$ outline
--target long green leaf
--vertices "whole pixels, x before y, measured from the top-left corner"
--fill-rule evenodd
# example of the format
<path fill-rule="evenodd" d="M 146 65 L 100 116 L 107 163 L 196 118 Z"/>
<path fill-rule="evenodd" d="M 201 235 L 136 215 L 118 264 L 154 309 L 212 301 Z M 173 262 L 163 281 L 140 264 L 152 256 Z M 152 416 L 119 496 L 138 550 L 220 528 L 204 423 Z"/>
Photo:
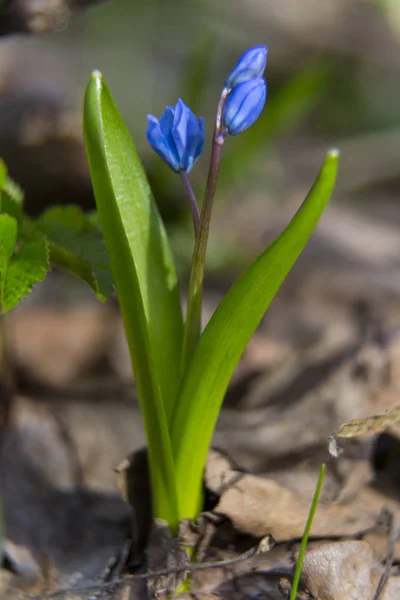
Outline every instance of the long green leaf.
<path fill-rule="evenodd" d="M 308 240 L 333 189 L 337 170 L 338 151 L 331 151 L 327 156 L 318 177 L 306 199 L 288 226 L 275 241 L 235 283 L 221 302 L 201 336 L 184 378 L 175 411 L 171 436 L 173 447 L 179 498 L 180 518 L 194 518 L 198 510 L 204 466 L 209 446 L 226 389 L 235 368 L 249 340 L 283 281 Z"/>
<path fill-rule="evenodd" d="M 171 415 L 179 384 L 179 368 L 183 326 L 176 274 L 165 231 L 144 172 L 130 135 L 101 74 L 95 71 L 87 88 L 84 109 L 84 135 L 98 211 L 121 308 L 147 434 L 153 497 L 156 516 L 164 519 L 171 525 L 176 526 L 177 511 L 174 467 L 167 419 Z"/>

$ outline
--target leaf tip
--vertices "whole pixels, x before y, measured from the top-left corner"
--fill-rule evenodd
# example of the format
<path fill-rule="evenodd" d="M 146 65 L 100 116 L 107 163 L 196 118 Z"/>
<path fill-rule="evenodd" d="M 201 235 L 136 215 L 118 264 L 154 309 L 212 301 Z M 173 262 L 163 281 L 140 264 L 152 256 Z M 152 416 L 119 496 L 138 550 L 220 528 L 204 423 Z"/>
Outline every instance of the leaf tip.
<path fill-rule="evenodd" d="M 327 156 L 328 158 L 337 159 L 339 158 L 340 154 L 340 150 L 337 148 L 333 148 L 328 151 Z"/>
<path fill-rule="evenodd" d="M 91 74 L 92 79 L 95 80 L 99 80 L 103 78 L 102 75 L 102 74 L 98 69 L 94 69 Z"/>
<path fill-rule="evenodd" d="M 101 92 L 104 85 L 104 79 L 102 74 L 98 69 L 94 69 L 91 74 L 87 90 L 91 90 L 90 94 L 91 93 L 95 93 L 97 95 Z"/>

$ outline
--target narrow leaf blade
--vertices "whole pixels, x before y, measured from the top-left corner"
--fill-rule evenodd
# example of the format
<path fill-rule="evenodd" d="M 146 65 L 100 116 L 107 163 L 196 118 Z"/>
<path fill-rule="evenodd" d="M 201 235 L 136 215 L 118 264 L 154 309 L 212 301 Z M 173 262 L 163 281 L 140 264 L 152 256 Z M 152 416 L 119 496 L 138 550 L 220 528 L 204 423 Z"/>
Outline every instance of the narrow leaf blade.
<path fill-rule="evenodd" d="M 176 275 L 165 232 L 141 164 L 129 133 L 101 75 L 94 73 L 86 91 L 84 113 L 84 130 L 86 146 L 99 215 L 123 317 L 148 439 L 150 467 L 156 516 L 176 525 L 177 513 L 174 466 L 167 419 L 176 397 L 179 379 L 179 364 L 183 326 Z"/>
<path fill-rule="evenodd" d="M 201 336 L 184 378 L 176 407 L 171 435 L 176 467 L 177 486 L 180 496 L 180 518 L 195 518 L 201 491 L 202 475 L 208 449 L 226 389 L 235 368 L 248 342 L 277 291 L 311 235 L 332 192 L 337 170 L 338 152 L 332 150 L 327 156 L 318 177 L 306 199 L 288 226 L 275 241 L 235 283 L 221 302 Z"/>
<path fill-rule="evenodd" d="M 99 214 L 108 252 L 114 273 L 119 272 L 120 285 L 127 285 L 127 298 L 122 300 L 130 303 L 131 292 L 122 267 L 125 260 L 129 262 L 137 277 L 147 330 L 156 370 L 167 414 L 171 411 L 179 385 L 179 359 L 181 350 L 183 326 L 177 278 L 166 233 L 152 195 L 148 182 L 129 133 L 101 75 L 96 73 L 89 85 L 85 107 L 85 134 Z M 121 250 L 126 249 L 130 256 L 120 255 Z M 119 296 L 126 295 L 121 289 Z"/>

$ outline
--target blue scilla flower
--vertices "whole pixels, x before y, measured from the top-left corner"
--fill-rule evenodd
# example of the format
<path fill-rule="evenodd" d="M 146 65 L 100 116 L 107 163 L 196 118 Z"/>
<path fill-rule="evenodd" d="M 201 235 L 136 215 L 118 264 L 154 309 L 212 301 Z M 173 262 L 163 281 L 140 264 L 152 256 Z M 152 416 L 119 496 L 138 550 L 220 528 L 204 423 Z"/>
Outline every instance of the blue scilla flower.
<path fill-rule="evenodd" d="M 225 86 L 228 90 L 243 82 L 262 77 L 266 66 L 268 48 L 264 45 L 260 45 L 251 48 L 242 54 L 232 71 L 226 80 Z"/>
<path fill-rule="evenodd" d="M 257 78 L 237 84 L 226 97 L 222 115 L 222 123 L 225 130 L 232 135 L 237 135 L 252 125 L 259 116 L 265 104 L 267 92 L 267 88 L 265 80 L 261 78 Z"/>
<path fill-rule="evenodd" d="M 205 136 L 204 127 L 204 121 L 203 117 L 197 118 L 185 103 L 180 98 L 175 107 L 167 107 L 163 114 L 159 120 L 152 115 L 148 115 L 147 138 L 148 142 L 164 161 L 176 172 L 189 172 L 200 155 L 203 149 Z"/>

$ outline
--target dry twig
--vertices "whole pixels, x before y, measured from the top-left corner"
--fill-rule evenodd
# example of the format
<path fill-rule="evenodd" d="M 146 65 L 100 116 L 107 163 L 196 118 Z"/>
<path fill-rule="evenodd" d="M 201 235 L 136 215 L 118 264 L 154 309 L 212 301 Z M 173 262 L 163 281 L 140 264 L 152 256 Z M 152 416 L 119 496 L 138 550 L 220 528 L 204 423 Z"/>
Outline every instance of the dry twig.
<path fill-rule="evenodd" d="M 232 565 L 239 562 L 249 559 L 258 554 L 270 551 L 274 547 L 275 542 L 271 535 L 263 537 L 258 545 L 253 547 L 236 557 L 222 561 L 184 565 L 184 566 L 131 575 L 116 579 L 109 583 L 101 584 L 102 583 L 84 586 L 77 588 L 65 588 L 49 592 L 39 595 L 30 595 L 24 596 L 30 600 L 45 600 L 59 598 L 66 594 L 83 595 L 93 592 L 100 592 L 115 591 L 119 586 L 133 584 L 139 579 L 148 579 L 172 574 L 184 571 L 191 572 L 223 567 Z"/>

